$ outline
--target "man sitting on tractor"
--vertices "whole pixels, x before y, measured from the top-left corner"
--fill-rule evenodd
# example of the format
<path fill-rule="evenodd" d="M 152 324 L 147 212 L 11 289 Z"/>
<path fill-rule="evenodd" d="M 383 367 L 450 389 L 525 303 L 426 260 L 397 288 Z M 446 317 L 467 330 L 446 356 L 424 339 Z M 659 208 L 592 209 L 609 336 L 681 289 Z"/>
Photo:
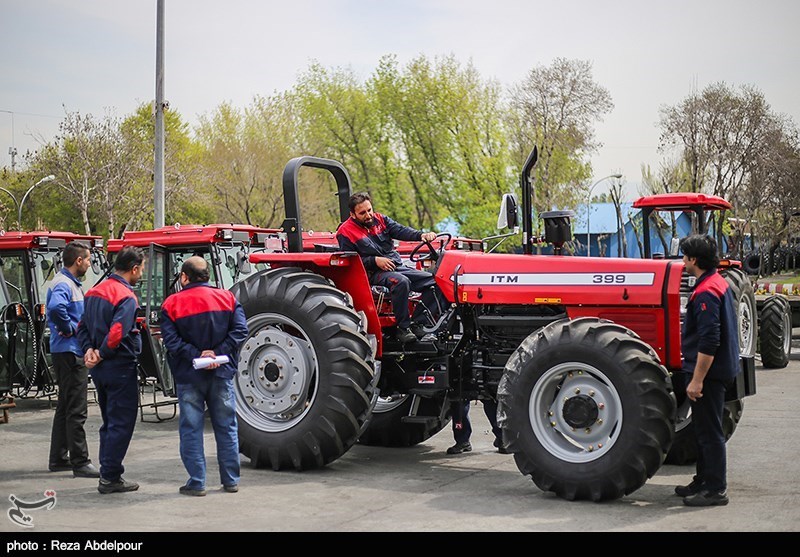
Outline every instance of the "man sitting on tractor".
<path fill-rule="evenodd" d="M 414 324 L 409 313 L 409 291 L 421 292 L 423 296 L 422 303 L 429 308 L 443 307 L 443 297 L 436 286 L 434 278 L 430 273 L 410 268 L 404 265 L 400 255 L 395 248 L 393 240 L 417 241 L 432 242 L 438 235 L 434 232 L 424 232 L 399 224 L 387 216 L 374 212 L 369 194 L 364 192 L 352 195 L 349 200 L 350 218 L 340 225 L 336 234 L 341 249 L 345 251 L 355 251 L 360 255 L 369 277 L 370 284 L 388 288 L 397 325 L 396 339 L 404 344 L 414 341 L 424 336 L 424 330 L 420 320 L 423 316 L 423 312 L 415 312 Z"/>

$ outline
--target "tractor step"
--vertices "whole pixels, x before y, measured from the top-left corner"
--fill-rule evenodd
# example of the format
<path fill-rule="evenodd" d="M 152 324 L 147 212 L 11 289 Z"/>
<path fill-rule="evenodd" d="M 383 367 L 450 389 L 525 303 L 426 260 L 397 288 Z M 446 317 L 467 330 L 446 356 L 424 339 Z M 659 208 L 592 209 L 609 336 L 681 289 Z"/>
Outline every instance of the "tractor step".
<path fill-rule="evenodd" d="M 432 427 L 436 426 L 439 422 L 439 417 L 435 416 L 404 416 L 401 418 L 401 422 L 407 424 L 416 424 L 423 425 L 427 427 Z"/>
<path fill-rule="evenodd" d="M 401 355 L 405 353 L 410 353 L 426 355 L 435 355 L 439 352 L 435 342 L 431 341 L 417 341 L 403 344 L 392 338 L 384 338 L 383 351 L 383 355 Z"/>

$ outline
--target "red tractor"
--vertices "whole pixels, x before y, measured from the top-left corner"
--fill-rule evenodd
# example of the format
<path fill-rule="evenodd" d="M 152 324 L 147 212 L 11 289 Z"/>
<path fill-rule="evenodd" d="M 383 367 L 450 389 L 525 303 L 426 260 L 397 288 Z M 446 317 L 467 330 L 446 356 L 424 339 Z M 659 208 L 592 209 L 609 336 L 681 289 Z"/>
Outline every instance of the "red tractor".
<path fill-rule="evenodd" d="M 293 158 L 283 172 L 286 250 L 250 254 L 250 262 L 269 267 L 232 285 L 247 314 L 250 333 L 242 348 L 236 384 L 241 452 L 257 467 L 308 469 L 324 466 L 342 456 L 357 442 L 390 446 L 419 444 L 448 424 L 450 401 L 496 398 L 504 440 L 520 471 L 542 489 L 567 499 L 615 500 L 640 488 L 663 464 L 676 438 L 677 406 L 670 373 L 681 366 L 681 318 L 689 290 L 681 260 L 656 259 L 643 260 L 532 255 L 535 242 L 552 242 L 557 253 L 570 236 L 569 216 L 562 212 L 543 213 L 545 239 L 533 237 L 531 171 L 538 157 L 534 148 L 522 171 L 523 254 L 484 253 L 480 242 L 448 237 L 416 246 L 409 255 L 410 261 L 428 265 L 449 304 L 427 327 L 424 339 L 404 346 L 392 340 L 393 319 L 370 283 L 358 254 L 341 252 L 335 242 L 317 244 L 313 253 L 303 238 L 297 183 L 299 171 L 304 166 L 330 171 L 336 181 L 342 220 L 348 217 L 347 201 L 351 191 L 349 175 L 339 162 L 311 157 Z M 743 357 L 744 372 L 730 396 L 735 401 L 755 392 L 754 360 Z M 502 214 L 510 228 L 516 225 L 516 201 L 507 193 Z"/>
<path fill-rule="evenodd" d="M 754 355 L 757 351 L 765 368 L 782 368 L 787 367 L 791 351 L 792 313 L 787 297 L 780 295 L 754 297 L 752 284 L 740 261 L 724 258 L 720 261 L 720 271 L 737 295 L 737 305 L 740 327 L 740 351 L 746 355 Z M 642 209 L 644 257 L 664 257 L 663 253 L 651 253 L 649 229 L 654 228 L 662 245 L 673 257 L 677 256 L 676 243 L 679 236 L 675 218 L 670 219 L 672 223 L 666 221 L 664 213 L 686 213 L 690 215 L 691 232 L 713 233 L 715 220 L 719 212 L 733 209 L 729 202 L 717 196 L 695 193 L 671 193 L 643 197 L 634 202 L 633 207 Z M 724 248 L 726 244 L 723 238 L 717 238 L 718 245 Z"/>
<path fill-rule="evenodd" d="M 759 352 L 764 368 L 786 368 L 791 350 L 791 313 L 787 299 L 779 295 L 767 296 L 761 304 L 757 302 L 751 282 L 739 261 L 724 257 L 720 261 L 719 270 L 734 292 L 739 325 L 740 354 L 751 358 Z M 643 197 L 636 200 L 632 206 L 642 210 L 643 257 L 661 259 L 666 258 L 679 259 L 678 248 L 679 238 L 687 233 L 714 233 L 716 220 L 720 212 L 732 210 L 730 203 L 717 196 L 699 193 L 668 193 Z M 696 460 L 696 452 L 691 425 L 690 403 L 683 392 L 677 392 L 678 408 L 677 435 L 666 462 L 681 464 Z M 726 402 L 723 426 L 727 439 L 734 433 L 743 411 L 743 399 L 734 399 Z M 651 229 L 658 238 L 661 251 L 654 251 L 651 247 Z M 677 217 L 682 212 L 690 217 L 683 225 L 683 235 Z M 724 238 L 717 238 L 718 245 L 724 250 L 726 246 Z M 694 278 L 684 275 L 688 287 L 694 284 Z"/>
<path fill-rule="evenodd" d="M 0 235 L 0 319 L 3 329 L 0 339 L 0 396 L 10 392 L 19 397 L 34 396 L 47 396 L 55 393 L 57 382 L 53 374 L 50 353 L 49 334 L 45 310 L 47 291 L 52 280 L 62 267 L 62 252 L 67 243 L 79 240 L 91 247 L 91 266 L 82 282 L 91 286 L 101 277 L 106 267 L 102 237 L 81 235 L 68 232 L 36 231 L 31 232 L 6 232 Z"/>

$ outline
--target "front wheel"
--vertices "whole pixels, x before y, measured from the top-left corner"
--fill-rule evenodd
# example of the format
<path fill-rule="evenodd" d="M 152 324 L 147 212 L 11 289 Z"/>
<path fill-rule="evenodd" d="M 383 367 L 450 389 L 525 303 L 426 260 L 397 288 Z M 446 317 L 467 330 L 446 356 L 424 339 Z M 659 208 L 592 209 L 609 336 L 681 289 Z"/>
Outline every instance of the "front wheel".
<path fill-rule="evenodd" d="M 522 474 L 529 475 L 539 488 L 569 500 L 586 499 L 597 501 L 619 498 L 638 489 L 659 469 L 671 445 L 675 419 L 675 402 L 668 373 L 652 349 L 630 330 L 606 320 L 590 318 L 559 320 L 528 336 L 508 361 L 498 389 L 498 422 L 503 431 L 505 443 Z"/>
<path fill-rule="evenodd" d="M 300 470 L 322 467 L 340 457 L 356 443 L 359 433 L 370 417 L 372 402 L 367 393 L 374 371 L 372 350 L 359 316 L 354 310 L 349 296 L 330 285 L 324 277 L 295 268 L 278 268 L 254 275 L 233 286 L 232 291 L 240 301 L 247 317 L 249 335 L 242 346 L 237 374 L 234 380 L 239 428 L 240 451 L 257 467 L 269 466 L 277 470 L 291 467 Z"/>

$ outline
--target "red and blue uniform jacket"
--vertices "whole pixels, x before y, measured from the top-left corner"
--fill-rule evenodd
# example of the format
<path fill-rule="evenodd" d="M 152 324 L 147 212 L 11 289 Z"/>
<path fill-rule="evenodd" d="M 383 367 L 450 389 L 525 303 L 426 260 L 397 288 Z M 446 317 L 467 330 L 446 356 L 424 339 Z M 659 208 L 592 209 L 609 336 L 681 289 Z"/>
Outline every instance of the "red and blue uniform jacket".
<path fill-rule="evenodd" d="M 375 262 L 376 257 L 390 258 L 397 267 L 404 263 L 395 248 L 393 240 L 421 241 L 422 232 L 413 228 L 401 225 L 388 217 L 378 213 L 374 213 L 374 221 L 372 226 L 367 227 L 351 217 L 342 224 L 337 231 L 336 235 L 340 248 L 344 251 L 353 251 L 359 254 L 368 273 L 372 273 L 379 270 Z"/>
<path fill-rule="evenodd" d="M 192 359 L 200 357 L 203 350 L 213 350 L 216 356 L 225 355 L 229 357 L 229 362 L 213 370 L 216 376 L 225 379 L 232 379 L 237 370 L 239 350 L 248 333 L 244 310 L 232 293 L 226 290 L 216 288 L 204 283 L 189 283 L 181 291 L 169 296 L 162 305 L 161 322 L 161 337 L 168 352 L 167 357 L 176 383 L 183 384 L 191 383 L 194 377 L 211 372 L 206 369 L 194 370 Z"/>
<path fill-rule="evenodd" d="M 715 357 L 706 377 L 723 381 L 730 381 L 740 372 L 740 362 L 738 324 L 734 306 L 734 296 L 729 284 L 716 270 L 712 269 L 704 273 L 698 280 L 689 299 L 682 334 L 683 372 L 693 373 L 696 364 L 698 352 Z"/>
<path fill-rule="evenodd" d="M 92 373 L 107 369 L 136 367 L 137 358 L 141 351 L 142 345 L 141 335 L 136 320 L 138 300 L 129 283 L 119 275 L 112 273 L 109 278 L 90 289 L 85 295 L 84 312 L 78 327 L 78 339 L 84 354 L 91 348 L 99 350 L 102 361 L 92 369 Z"/>

